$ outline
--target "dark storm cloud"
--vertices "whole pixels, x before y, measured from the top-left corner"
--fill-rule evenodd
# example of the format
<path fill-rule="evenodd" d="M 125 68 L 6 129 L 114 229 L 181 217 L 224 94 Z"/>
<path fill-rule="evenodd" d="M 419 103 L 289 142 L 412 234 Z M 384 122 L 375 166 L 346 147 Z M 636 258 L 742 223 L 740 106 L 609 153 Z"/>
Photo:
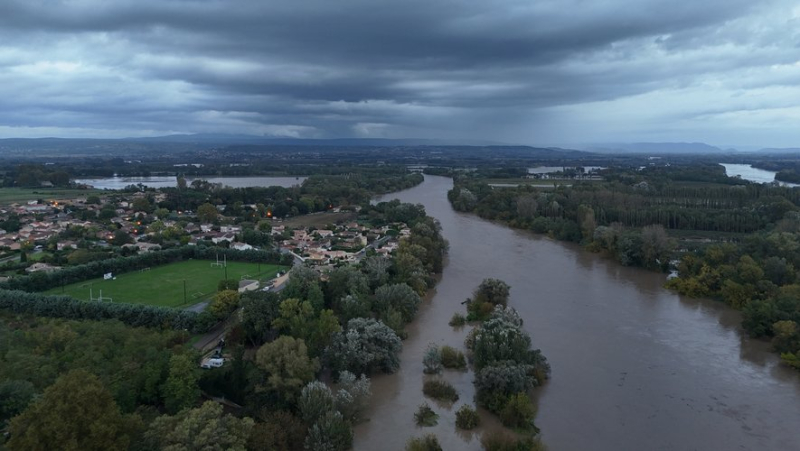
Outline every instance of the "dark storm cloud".
<path fill-rule="evenodd" d="M 630 137 L 653 136 L 656 117 L 636 122 L 634 110 L 661 104 L 663 117 L 679 123 L 700 116 L 718 134 L 737 120 L 716 118 L 742 111 L 766 111 L 765 122 L 784 107 L 778 100 L 797 95 L 797 11 L 790 2 L 714 1 L 456 1 L 199 1 L 6 0 L 0 4 L 0 95 L 9 100 L 0 104 L 0 133 L 69 133 L 150 134 L 169 132 L 240 132 L 295 136 L 441 136 L 533 142 L 540 140 L 587 140 L 607 137 L 599 130 L 627 130 Z M 681 129 L 696 136 L 698 129 L 686 125 Z"/>

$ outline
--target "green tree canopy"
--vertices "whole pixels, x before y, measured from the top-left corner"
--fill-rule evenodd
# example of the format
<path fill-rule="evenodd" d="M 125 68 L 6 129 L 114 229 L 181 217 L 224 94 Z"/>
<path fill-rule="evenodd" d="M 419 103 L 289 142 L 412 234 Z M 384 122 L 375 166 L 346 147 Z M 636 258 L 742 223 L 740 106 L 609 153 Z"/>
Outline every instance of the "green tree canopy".
<path fill-rule="evenodd" d="M 218 217 L 218 211 L 215 206 L 209 203 L 204 203 L 198 207 L 197 212 L 197 216 L 200 221 L 204 223 L 211 223 L 215 221 Z"/>
<path fill-rule="evenodd" d="M 285 399 L 290 401 L 294 400 L 304 386 L 313 379 L 316 372 L 319 368 L 319 360 L 309 358 L 306 345 L 303 340 L 288 336 L 282 336 L 272 342 L 265 344 L 256 352 L 256 363 L 265 373 L 266 377 L 260 388 L 275 392 Z"/>
<path fill-rule="evenodd" d="M 41 398 L 28 407 L 23 413 L 12 420 L 10 425 L 11 439 L 8 444 L 10 449 L 19 450 L 65 450 L 69 451 L 126 449 L 129 443 L 129 437 L 126 432 L 126 422 L 108 389 L 104 387 L 98 377 L 84 370 L 74 370 L 62 376 L 51 386 L 47 388 Z"/>
<path fill-rule="evenodd" d="M 191 355 L 185 354 L 180 355 L 174 355 L 170 358 L 169 367 L 169 375 L 162 387 L 162 391 L 165 406 L 170 413 L 176 413 L 195 404 L 200 396 L 200 390 L 198 386 L 198 381 L 200 377 L 199 370 L 196 362 Z"/>
<path fill-rule="evenodd" d="M 212 302 L 209 307 L 210 312 L 216 319 L 224 319 L 234 311 L 239 306 L 239 293 L 235 290 L 227 289 L 216 293 Z"/>
<path fill-rule="evenodd" d="M 251 418 L 238 418 L 224 413 L 221 405 L 212 401 L 208 401 L 198 408 L 184 410 L 174 416 L 162 416 L 154 420 L 145 434 L 146 442 L 154 449 L 160 449 L 172 451 L 245 451 L 254 422 Z"/>

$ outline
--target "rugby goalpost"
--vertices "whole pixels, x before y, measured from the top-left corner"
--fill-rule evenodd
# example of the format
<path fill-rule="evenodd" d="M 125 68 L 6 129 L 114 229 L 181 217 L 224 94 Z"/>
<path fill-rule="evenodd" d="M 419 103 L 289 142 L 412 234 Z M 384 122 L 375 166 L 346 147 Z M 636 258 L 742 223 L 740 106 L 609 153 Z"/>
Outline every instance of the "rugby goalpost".
<path fill-rule="evenodd" d="M 100 301 L 98 302 L 106 301 L 113 302 L 113 298 L 111 297 L 103 297 L 102 292 L 102 290 L 99 290 L 99 296 L 96 298 L 93 297 L 93 289 L 94 288 L 90 287 L 90 293 L 89 300 L 92 301 Z"/>
<path fill-rule="evenodd" d="M 216 257 L 216 261 L 211 263 L 210 266 L 219 268 L 220 267 L 227 267 L 227 257 L 224 253 L 224 260 L 220 261 L 218 253 L 217 253 Z"/>

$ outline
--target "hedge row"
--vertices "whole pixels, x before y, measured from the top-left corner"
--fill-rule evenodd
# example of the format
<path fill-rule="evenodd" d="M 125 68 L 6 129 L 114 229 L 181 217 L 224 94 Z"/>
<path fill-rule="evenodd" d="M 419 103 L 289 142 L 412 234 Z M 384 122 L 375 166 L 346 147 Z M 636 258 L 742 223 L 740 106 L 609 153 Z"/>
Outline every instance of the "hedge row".
<path fill-rule="evenodd" d="M 145 305 L 94 301 L 83 301 L 67 296 L 58 296 L 46 295 L 15 290 L 0 290 L 0 309 L 5 309 L 15 313 L 72 319 L 97 320 L 116 319 L 130 326 L 168 329 L 185 330 L 195 333 L 203 333 L 210 329 L 214 323 L 213 319 L 204 314 L 183 310 Z"/>

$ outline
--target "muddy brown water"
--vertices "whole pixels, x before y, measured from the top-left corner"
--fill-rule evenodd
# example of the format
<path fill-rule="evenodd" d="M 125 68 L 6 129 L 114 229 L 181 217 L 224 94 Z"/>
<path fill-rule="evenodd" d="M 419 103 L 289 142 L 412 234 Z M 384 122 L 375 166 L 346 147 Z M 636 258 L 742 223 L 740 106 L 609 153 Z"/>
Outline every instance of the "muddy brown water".
<path fill-rule="evenodd" d="M 453 330 L 447 322 L 484 277 L 501 278 L 512 286 L 510 304 L 520 313 L 536 347 L 541 348 L 552 365 L 552 379 L 537 392 L 538 415 L 535 421 L 542 431 L 541 438 L 550 450 L 800 450 L 800 373 L 781 366 L 765 342 L 750 339 L 740 330 L 740 315 L 718 302 L 681 297 L 663 288 L 664 275 L 628 268 L 574 246 L 453 211 L 445 196 L 452 179 L 427 175 L 422 185 L 383 198 L 423 204 L 430 215 L 438 219 L 450 244 L 449 258 L 438 285 L 426 301 L 403 344 L 401 369 L 397 374 L 375 377 L 368 421 L 355 427 L 356 450 L 403 450 L 409 437 L 434 432 L 445 450 L 480 449 L 480 433 L 500 426 L 486 414 L 484 427 L 471 434 L 455 429 L 455 409 L 465 402 L 473 403 L 472 373 L 445 371 L 444 378 L 454 384 L 462 398 L 451 407 L 426 400 L 440 414 L 439 425 L 429 428 L 416 428 L 412 417 L 423 398 L 422 355 L 428 343 L 448 344 L 462 349 L 467 329 Z"/>

